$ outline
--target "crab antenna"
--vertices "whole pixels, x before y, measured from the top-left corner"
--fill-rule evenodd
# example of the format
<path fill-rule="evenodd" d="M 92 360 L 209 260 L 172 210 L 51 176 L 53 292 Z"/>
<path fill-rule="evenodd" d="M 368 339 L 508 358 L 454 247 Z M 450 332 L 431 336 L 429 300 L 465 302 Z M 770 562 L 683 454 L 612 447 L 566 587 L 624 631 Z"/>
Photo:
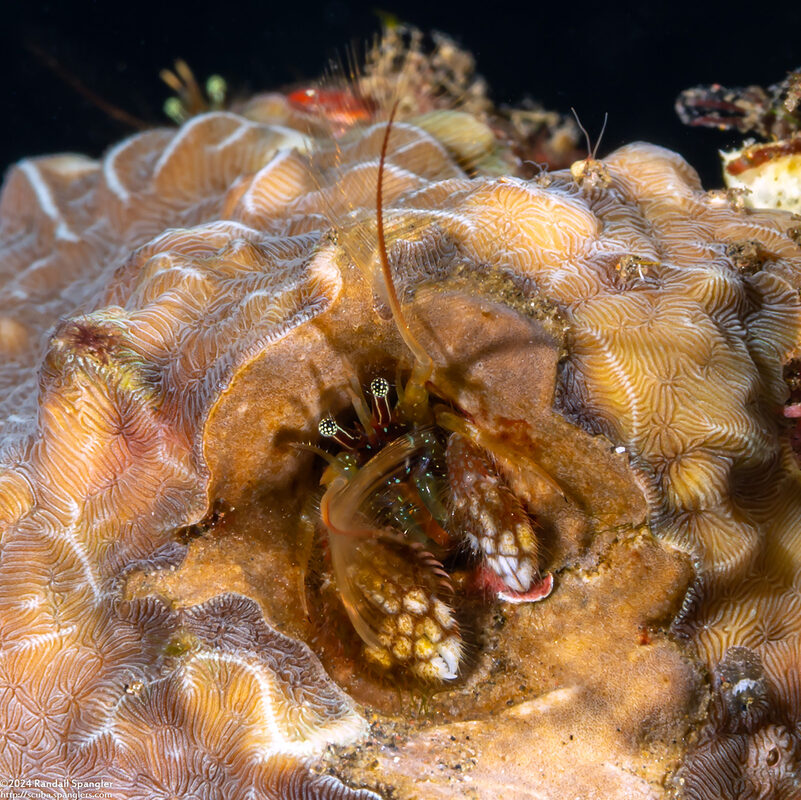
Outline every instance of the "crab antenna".
<path fill-rule="evenodd" d="M 420 377 L 424 383 L 431 373 L 433 367 L 432 360 L 411 331 L 404 317 L 398 297 L 389 264 L 385 240 L 383 210 L 383 181 L 386 155 L 392 126 L 399 102 L 396 100 L 390 113 L 383 140 L 379 162 L 376 195 L 377 227 L 377 240 L 379 256 L 390 308 L 397 327 L 404 341 L 415 357 L 423 373 Z"/>
<path fill-rule="evenodd" d="M 596 144 L 593 150 L 592 156 L 593 160 L 595 160 L 602 138 L 604 134 L 608 119 L 608 112 L 605 112 L 602 127 L 597 140 L 596 139 Z"/>
<path fill-rule="evenodd" d="M 590 138 L 588 132 L 581 122 L 578 114 L 575 108 L 571 106 L 571 110 L 581 131 L 584 133 L 586 144 L 587 149 L 588 157 L 590 157 L 591 151 L 591 143 Z"/>
<path fill-rule="evenodd" d="M 608 119 L 608 112 L 605 112 L 604 119 L 600 133 L 594 147 L 592 147 L 590 138 L 587 130 L 582 124 L 575 108 L 571 107 L 572 112 L 581 131 L 584 132 L 588 155 L 587 158 L 591 160 L 595 160 L 602 138 L 604 134 Z"/>

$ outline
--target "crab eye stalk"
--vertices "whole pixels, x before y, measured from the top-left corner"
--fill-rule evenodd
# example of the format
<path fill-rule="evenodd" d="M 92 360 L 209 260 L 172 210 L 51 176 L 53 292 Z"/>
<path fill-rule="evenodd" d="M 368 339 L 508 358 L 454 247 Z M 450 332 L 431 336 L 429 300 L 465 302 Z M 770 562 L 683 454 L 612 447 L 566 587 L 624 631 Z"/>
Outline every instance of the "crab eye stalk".
<path fill-rule="evenodd" d="M 390 424 L 392 417 L 392 410 L 389 403 L 389 395 L 390 387 L 388 382 L 383 376 L 372 380 L 369 387 L 373 400 L 373 410 L 375 423 L 377 427 L 384 427 Z"/>
<path fill-rule="evenodd" d="M 355 449 L 359 445 L 360 438 L 343 429 L 332 417 L 325 417 L 318 422 L 318 431 L 321 436 L 325 438 L 331 439 L 343 447 L 349 450 Z"/>
<path fill-rule="evenodd" d="M 376 398 L 386 399 L 389 393 L 389 389 L 390 389 L 388 381 L 383 377 L 379 377 L 372 380 L 370 384 L 370 393 Z"/>

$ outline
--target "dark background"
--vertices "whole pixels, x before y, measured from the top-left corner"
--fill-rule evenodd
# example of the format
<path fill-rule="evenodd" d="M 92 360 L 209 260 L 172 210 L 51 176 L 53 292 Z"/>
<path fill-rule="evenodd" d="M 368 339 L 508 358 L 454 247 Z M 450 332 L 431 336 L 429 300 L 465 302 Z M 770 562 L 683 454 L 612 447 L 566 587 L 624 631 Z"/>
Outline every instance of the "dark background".
<path fill-rule="evenodd" d="M 719 2 L 633 3 L 527 3 L 523 12 L 503 3 L 403 2 L 380 0 L 376 5 L 331 0 L 327 2 L 224 0 L 213 2 L 35 2 L 2 2 L 0 98 L 3 116 L 0 138 L 0 168 L 26 155 L 75 150 L 95 156 L 133 129 L 108 115 L 69 85 L 67 75 L 110 103 L 154 125 L 166 123 L 160 108 L 169 93 L 158 77 L 159 70 L 182 56 L 201 79 L 214 72 L 222 74 L 236 95 L 314 79 L 331 58 L 350 44 L 361 45 L 380 29 L 376 7 L 425 30 L 436 29 L 449 33 L 476 55 L 479 71 L 489 80 L 495 102 L 515 103 L 528 94 L 550 108 L 566 111 L 573 105 L 594 137 L 607 110 L 610 118 L 600 154 L 639 138 L 679 150 L 699 170 L 708 186 L 719 183 L 716 149 L 739 142 L 736 134 L 683 127 L 674 114 L 673 103 L 680 89 L 710 81 L 736 85 L 775 83 L 801 62 L 801 6 L 766 1 L 749 6 Z"/>

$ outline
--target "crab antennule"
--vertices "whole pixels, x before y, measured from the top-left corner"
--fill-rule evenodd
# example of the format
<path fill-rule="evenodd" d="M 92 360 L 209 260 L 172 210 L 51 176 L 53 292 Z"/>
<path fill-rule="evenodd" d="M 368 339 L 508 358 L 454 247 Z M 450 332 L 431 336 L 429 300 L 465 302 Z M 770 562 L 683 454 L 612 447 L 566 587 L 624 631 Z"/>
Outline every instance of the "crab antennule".
<path fill-rule="evenodd" d="M 356 378 L 352 376 L 350 381 L 350 385 L 346 388 L 349 398 L 361 425 L 370 440 L 375 435 L 372 418 L 372 414 L 362 391 L 361 386 Z"/>
<path fill-rule="evenodd" d="M 296 450 L 303 450 L 314 453 L 322 458 L 327 462 L 329 466 L 336 468 L 339 464 L 338 460 L 335 456 L 323 449 L 315 445 L 309 443 L 299 442 L 292 445 Z"/>

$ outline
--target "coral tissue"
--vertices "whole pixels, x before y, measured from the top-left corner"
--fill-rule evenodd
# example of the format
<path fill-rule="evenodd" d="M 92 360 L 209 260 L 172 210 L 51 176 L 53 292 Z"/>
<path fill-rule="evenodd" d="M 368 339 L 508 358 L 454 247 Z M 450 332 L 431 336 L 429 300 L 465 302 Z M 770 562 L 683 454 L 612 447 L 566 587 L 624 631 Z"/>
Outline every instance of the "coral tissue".
<path fill-rule="evenodd" d="M 557 588 L 541 605 L 499 610 L 505 629 L 486 612 L 476 622 L 476 657 L 459 683 L 431 699 L 431 715 L 393 706 L 395 693 L 358 661 L 327 646 L 307 592 L 307 568 L 315 548 L 315 461 L 292 442 L 314 441 L 318 419 L 347 408 L 349 380 L 387 375 L 410 362 L 375 280 L 375 182 L 385 122 L 380 119 L 326 141 L 315 135 L 282 95 L 255 98 L 241 113 L 217 112 L 194 117 L 177 130 L 154 130 L 124 140 L 98 162 L 73 155 L 24 160 L 9 171 L 0 202 L 0 401 L 3 463 L 0 487 L 0 779 L 102 781 L 118 798 L 368 798 L 393 785 L 398 796 L 493 798 L 505 782 L 534 797 L 663 797 L 670 787 L 689 798 L 799 795 L 801 500 L 798 465 L 781 412 L 789 394 L 782 369 L 799 351 L 801 251 L 787 232 L 793 219 L 778 212 L 746 212 L 701 187 L 695 173 L 678 155 L 644 143 L 621 148 L 603 161 L 609 181 L 579 186 L 568 169 L 527 180 L 497 173 L 499 143 L 479 114 L 421 108 L 401 113 L 388 147 L 384 194 L 389 256 L 413 323 L 436 364 L 436 384 L 477 426 L 535 456 L 566 492 L 556 499 L 524 465 L 508 465 L 517 493 L 540 520 Z M 318 761 L 330 745 L 355 748 L 331 772 Z"/>

